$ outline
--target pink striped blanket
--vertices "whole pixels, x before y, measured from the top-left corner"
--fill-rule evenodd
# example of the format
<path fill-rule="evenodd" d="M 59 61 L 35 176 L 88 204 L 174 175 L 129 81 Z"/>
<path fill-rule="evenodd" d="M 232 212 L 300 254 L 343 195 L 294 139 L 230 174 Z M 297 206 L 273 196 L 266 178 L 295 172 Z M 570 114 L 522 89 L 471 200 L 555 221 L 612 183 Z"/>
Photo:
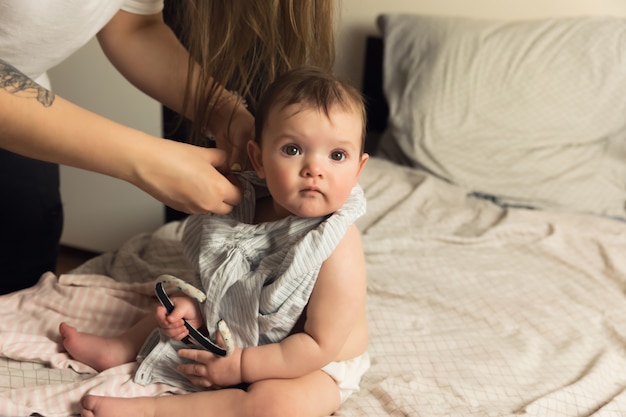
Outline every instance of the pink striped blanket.
<path fill-rule="evenodd" d="M 157 395 L 173 391 L 171 387 L 159 384 L 144 387 L 134 383 L 132 379 L 136 368 L 136 363 L 125 364 L 98 374 L 91 368 L 70 358 L 61 345 L 58 330 L 59 322 L 66 321 L 80 330 L 106 335 L 115 335 L 134 323 L 155 305 L 152 283 L 121 283 L 102 275 L 63 275 L 57 278 L 53 273 L 45 273 L 35 287 L 0 297 L 0 356 L 24 362 L 40 363 L 55 369 L 63 369 L 73 375 L 65 382 L 50 384 L 40 384 L 8 389 L 0 392 L 0 415 L 7 416 L 28 415 L 36 413 L 50 417 L 65 416 L 80 413 L 80 399 L 87 393 L 125 397 Z"/>

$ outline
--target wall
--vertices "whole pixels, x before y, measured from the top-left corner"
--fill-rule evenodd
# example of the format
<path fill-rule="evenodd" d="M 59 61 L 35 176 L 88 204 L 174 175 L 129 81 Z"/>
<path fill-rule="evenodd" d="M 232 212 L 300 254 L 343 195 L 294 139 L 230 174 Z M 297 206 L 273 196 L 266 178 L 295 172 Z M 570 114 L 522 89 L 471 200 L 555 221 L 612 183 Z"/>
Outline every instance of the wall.
<path fill-rule="evenodd" d="M 102 252 L 116 249 L 129 238 L 141 232 L 153 231 L 164 222 L 164 206 L 147 194 L 126 182 L 106 176 L 70 167 L 61 166 L 61 191 L 65 214 L 65 224 L 61 240 L 62 244 L 86 250 Z M 65 61 L 49 72 L 53 90 L 61 96 L 83 107 L 121 123 L 160 137 L 161 133 L 161 105 L 136 89 L 121 76 L 109 62 L 94 39 Z M 89 146 L 89 132 L 85 132 L 85 146 Z"/>
<path fill-rule="evenodd" d="M 532 18 L 558 15 L 607 14 L 626 16 L 626 1 L 622 0 L 338 0 L 340 20 L 337 37 L 337 53 L 336 72 L 351 79 L 356 85 L 361 85 L 365 36 L 377 33 L 375 21 L 377 15 L 384 12 L 407 12 L 495 18 Z M 99 251 L 113 250 L 130 237 L 140 232 L 155 230 L 163 221 L 163 206 L 146 194 L 126 183 L 112 178 L 67 167 L 61 167 L 62 192 L 66 214 L 66 221 L 62 243 L 84 249 Z M 157 136 L 161 135 L 160 106 L 127 83 L 108 62 L 94 40 L 50 72 L 53 88 L 58 94 L 80 105 L 117 121 Z M 86 131 L 86 147 L 90 136 Z"/>
<path fill-rule="evenodd" d="M 338 0 L 340 19 L 340 25 L 337 36 L 337 57 L 335 69 L 337 73 L 352 80 L 357 85 L 361 86 L 365 39 L 368 34 L 377 34 L 375 20 L 377 15 L 386 12 L 406 12 L 430 14 L 458 15 L 472 17 L 517 19 L 556 16 L 589 15 L 614 15 L 626 17 L 626 1 L 622 0 Z"/>

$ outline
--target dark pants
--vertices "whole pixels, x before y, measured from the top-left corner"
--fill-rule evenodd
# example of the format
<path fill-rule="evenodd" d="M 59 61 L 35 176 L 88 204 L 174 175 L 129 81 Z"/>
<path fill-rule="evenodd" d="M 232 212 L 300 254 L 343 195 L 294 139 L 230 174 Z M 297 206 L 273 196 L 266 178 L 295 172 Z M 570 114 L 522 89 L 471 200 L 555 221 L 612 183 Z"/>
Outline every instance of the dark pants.
<path fill-rule="evenodd" d="M 58 165 L 31 159 L 0 149 L 0 295 L 33 286 L 45 271 L 55 271 L 60 237 L 63 225 L 63 212 L 59 187 L 59 169 Z"/>

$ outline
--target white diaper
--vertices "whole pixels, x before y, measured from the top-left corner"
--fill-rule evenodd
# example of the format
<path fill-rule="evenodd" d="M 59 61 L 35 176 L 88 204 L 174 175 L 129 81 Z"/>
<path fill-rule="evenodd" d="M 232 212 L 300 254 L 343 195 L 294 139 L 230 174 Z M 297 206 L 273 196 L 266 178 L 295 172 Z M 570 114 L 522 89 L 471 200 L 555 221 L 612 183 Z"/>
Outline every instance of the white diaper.
<path fill-rule="evenodd" d="M 331 362 L 320 370 L 326 373 L 335 380 L 340 390 L 341 400 L 342 403 L 355 391 L 359 390 L 359 384 L 361 379 L 364 374 L 370 367 L 370 360 L 369 355 L 367 352 L 355 358 L 349 360 L 338 362 Z"/>

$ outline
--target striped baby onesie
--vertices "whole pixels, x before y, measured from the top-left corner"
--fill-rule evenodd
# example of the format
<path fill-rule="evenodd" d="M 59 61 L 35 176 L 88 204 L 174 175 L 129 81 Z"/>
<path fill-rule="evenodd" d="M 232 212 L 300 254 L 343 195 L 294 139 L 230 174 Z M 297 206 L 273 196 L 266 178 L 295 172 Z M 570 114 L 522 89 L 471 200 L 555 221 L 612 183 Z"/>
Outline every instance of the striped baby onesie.
<path fill-rule="evenodd" d="M 235 343 L 241 347 L 256 346 L 280 341 L 288 335 L 306 306 L 322 264 L 331 254 L 351 224 L 365 212 L 365 197 L 359 185 L 355 186 L 344 206 L 331 215 L 318 218 L 303 218 L 292 216 L 273 222 L 252 224 L 257 200 L 269 195 L 264 183 L 252 171 L 238 175 L 243 188 L 243 202 L 227 215 L 193 215 L 187 220 L 183 236 L 184 253 L 195 268 L 207 299 L 202 306 L 207 328 L 214 336 L 219 319 L 223 319 L 231 329 Z M 161 337 L 157 345 L 142 361 L 135 380 L 140 383 L 161 382 L 170 384 L 181 376 L 162 375 L 161 366 L 171 370 L 165 373 L 175 373 L 173 361 L 181 362 L 175 351 L 185 345 Z M 155 356 L 161 357 L 166 363 L 159 364 Z"/>

